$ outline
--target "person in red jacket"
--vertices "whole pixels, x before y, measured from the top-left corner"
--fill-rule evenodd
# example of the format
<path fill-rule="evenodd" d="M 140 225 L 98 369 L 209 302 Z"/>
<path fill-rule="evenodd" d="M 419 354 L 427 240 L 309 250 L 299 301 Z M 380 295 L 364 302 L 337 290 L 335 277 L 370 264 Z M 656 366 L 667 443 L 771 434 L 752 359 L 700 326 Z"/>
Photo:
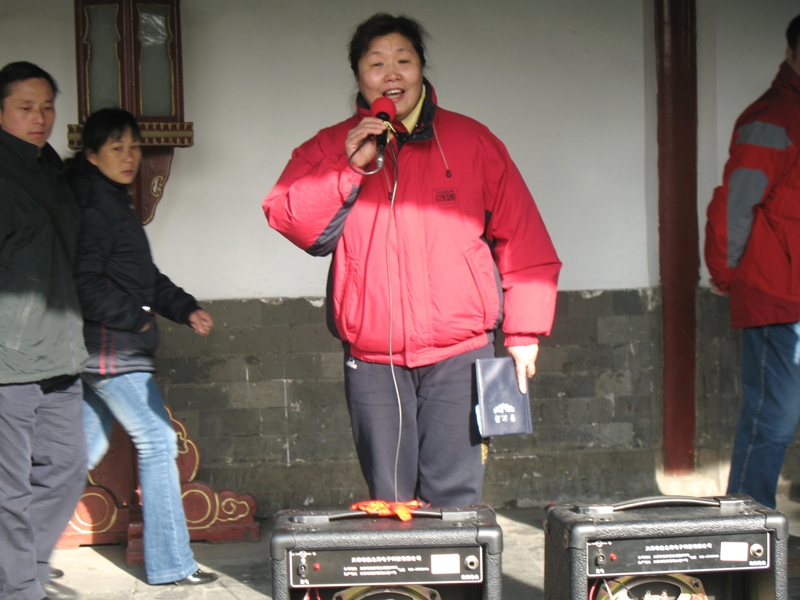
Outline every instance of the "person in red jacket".
<path fill-rule="evenodd" d="M 502 323 L 507 350 L 514 359 L 521 391 L 535 372 L 539 336 L 549 334 L 552 324 L 561 264 L 531 194 L 503 144 L 482 123 L 439 107 L 434 89 L 422 74 L 425 66 L 424 31 L 418 21 L 402 16 L 376 14 L 359 25 L 350 42 L 350 63 L 358 88 L 356 115 L 322 131 L 296 149 L 274 188 L 262 202 L 269 224 L 311 255 L 332 255 L 327 303 L 330 330 L 345 343 L 345 387 L 358 458 L 373 499 L 401 501 L 418 500 L 437 506 L 465 506 L 480 502 L 486 447 L 478 431 L 475 415 L 474 360 L 494 356 L 493 331 Z M 387 131 L 387 122 L 370 114 L 370 106 L 379 98 L 389 99 L 396 108 L 382 167 L 378 167 L 376 138 Z"/>
<path fill-rule="evenodd" d="M 775 507 L 777 485 L 787 446 L 793 439 L 800 415 L 800 228 L 800 21 L 800 15 L 789 24 L 785 60 L 769 90 L 745 110 L 736 123 L 721 186 L 716 189 L 707 212 L 705 255 L 714 291 L 730 296 L 731 327 L 743 329 L 741 370 L 743 401 L 735 436 L 727 493 L 743 493 L 770 507 Z"/>

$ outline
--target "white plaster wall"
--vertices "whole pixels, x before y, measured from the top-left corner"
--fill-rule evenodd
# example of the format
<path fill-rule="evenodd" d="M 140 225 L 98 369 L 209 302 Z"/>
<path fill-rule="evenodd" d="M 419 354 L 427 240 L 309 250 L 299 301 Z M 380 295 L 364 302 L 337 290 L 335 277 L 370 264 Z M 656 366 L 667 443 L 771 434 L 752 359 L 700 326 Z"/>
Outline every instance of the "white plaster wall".
<path fill-rule="evenodd" d="M 24 0 L 0 0 L 0 68 L 11 62 L 25 60 L 39 65 L 50 73 L 58 83 L 61 92 L 56 99 L 56 122 L 50 142 L 63 157 L 68 155 L 66 130 L 68 123 L 77 123 L 77 106 L 74 20 L 73 2 L 65 0 L 37 0 L 32 2 Z"/>
<path fill-rule="evenodd" d="M 484 121 L 508 146 L 539 204 L 565 266 L 561 281 L 562 289 L 629 288 L 649 285 L 658 280 L 647 264 L 655 242 L 648 237 L 644 179 L 645 114 L 642 3 L 629 0 L 609 0 L 599 3 L 576 0 L 526 1 L 408 0 L 402 10 L 420 20 L 430 32 L 428 76 L 435 85 L 442 105 Z M 308 257 L 267 227 L 259 202 L 275 182 L 294 147 L 322 128 L 350 114 L 355 87 L 346 56 L 346 46 L 355 24 L 379 10 L 395 11 L 397 4 L 381 0 L 322 1 L 186 0 L 182 2 L 185 103 L 186 119 L 195 122 L 196 146 L 176 151 L 165 197 L 147 229 L 158 265 L 176 281 L 203 299 L 323 295 L 328 260 Z M 76 120 L 71 2 L 67 0 L 3 0 L 0 10 L 0 49 L 4 58 L 30 58 L 53 72 L 63 86 L 55 146 L 65 151 L 64 127 Z"/>
<path fill-rule="evenodd" d="M 794 0 L 768 0 L 757 2 L 750 0 L 698 0 L 698 210 L 701 256 L 704 238 L 705 212 L 714 190 L 720 183 L 735 121 L 747 106 L 759 97 L 770 85 L 783 61 L 786 47 L 785 30 L 792 18 L 800 14 L 800 5 Z M 709 275 L 704 261 L 700 273 L 701 285 L 707 286 Z"/>
<path fill-rule="evenodd" d="M 561 281 L 563 289 L 646 287 L 658 280 L 649 270 L 644 181 L 644 104 L 643 17 L 641 4 L 623 0 L 594 3 L 578 1 L 431 2 L 412 0 L 403 9 L 423 22 L 430 34 L 428 76 L 436 88 L 442 105 L 482 120 L 507 144 L 534 194 L 565 265 Z M 266 226 L 259 203 L 280 174 L 293 148 L 320 129 L 350 115 L 355 88 L 345 50 L 354 25 L 377 10 L 395 11 L 396 4 L 384 1 L 333 3 L 304 0 L 291 3 L 236 1 L 229 3 L 221 17 L 214 2 L 183 2 L 186 114 L 195 123 L 196 147 L 177 151 L 166 199 L 148 229 L 159 264 L 200 296 L 211 298 L 323 295 L 328 260 L 308 257 Z"/>
<path fill-rule="evenodd" d="M 407 0 L 402 11 L 419 19 L 430 32 L 428 77 L 436 87 L 441 105 L 482 120 L 506 143 L 531 188 L 564 263 L 560 287 L 565 290 L 640 288 L 658 283 L 654 64 L 651 2 L 644 0 L 537 0 L 439 0 Z M 182 0 L 185 106 L 186 119 L 195 122 L 195 147 L 176 150 L 166 194 L 147 230 L 160 269 L 201 299 L 323 295 L 328 260 L 309 257 L 267 227 L 259 202 L 277 179 L 293 148 L 322 128 L 350 115 L 355 87 L 345 54 L 353 27 L 376 10 L 396 11 L 397 4 L 382 0 L 294 0 Z M 701 215 L 721 170 L 732 124 L 739 111 L 769 84 L 783 54 L 782 32 L 797 6 L 787 0 L 698 0 L 700 115 L 699 211 Z M 66 125 L 77 120 L 72 2 L 68 0 L 1 0 L 0 11 L 0 60 L 30 59 L 52 72 L 62 86 L 53 145 L 66 155 Z"/>

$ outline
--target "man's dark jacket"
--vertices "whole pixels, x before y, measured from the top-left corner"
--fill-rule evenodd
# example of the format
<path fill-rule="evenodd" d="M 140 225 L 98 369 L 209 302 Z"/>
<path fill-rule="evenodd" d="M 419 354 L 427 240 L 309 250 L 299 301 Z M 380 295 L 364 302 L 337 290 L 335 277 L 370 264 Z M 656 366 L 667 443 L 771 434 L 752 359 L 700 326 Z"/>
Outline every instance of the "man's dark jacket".
<path fill-rule="evenodd" d="M 90 357 L 85 372 L 103 375 L 113 375 L 138 371 L 153 372 L 155 368 L 155 354 L 158 344 L 158 330 L 154 314 L 159 314 L 176 322 L 188 324 L 189 315 L 199 307 L 193 297 L 161 274 L 153 262 L 150 247 L 141 221 L 131 202 L 128 187 L 105 178 L 95 166 L 86 163 L 81 174 L 70 181 L 83 208 L 83 225 L 79 244 L 76 278 L 85 323 L 84 334 Z M 149 322 L 149 329 L 142 331 Z"/>
<path fill-rule="evenodd" d="M 86 356 L 82 333 L 81 313 L 72 274 L 72 267 L 80 222 L 78 207 L 68 187 L 61 177 L 62 163 L 55 151 L 47 144 L 40 155 L 36 146 L 0 130 L 0 384 L 21 384 L 81 373 Z M 51 209 L 63 233 L 64 240 L 59 239 L 45 205 Z"/>

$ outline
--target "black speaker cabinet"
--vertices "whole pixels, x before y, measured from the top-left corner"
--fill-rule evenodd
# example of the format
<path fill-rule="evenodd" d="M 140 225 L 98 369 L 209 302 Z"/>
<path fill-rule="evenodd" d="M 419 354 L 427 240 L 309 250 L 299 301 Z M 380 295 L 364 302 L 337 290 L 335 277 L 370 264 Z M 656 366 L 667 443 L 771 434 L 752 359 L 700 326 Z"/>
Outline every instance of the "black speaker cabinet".
<path fill-rule="evenodd" d="M 708 498 L 666 496 L 634 500 L 613 505 L 589 505 L 557 504 L 547 507 L 545 523 L 545 600 L 707 600 L 788 600 L 787 560 L 789 531 L 786 516 L 745 496 L 728 496 Z"/>
<path fill-rule="evenodd" d="M 396 517 L 377 517 L 358 511 L 322 512 L 282 511 L 277 514 L 270 542 L 272 566 L 273 600 L 501 600 L 501 574 L 502 530 L 497 524 L 494 511 L 487 505 L 458 509 L 416 509 L 410 521 L 403 522 Z"/>

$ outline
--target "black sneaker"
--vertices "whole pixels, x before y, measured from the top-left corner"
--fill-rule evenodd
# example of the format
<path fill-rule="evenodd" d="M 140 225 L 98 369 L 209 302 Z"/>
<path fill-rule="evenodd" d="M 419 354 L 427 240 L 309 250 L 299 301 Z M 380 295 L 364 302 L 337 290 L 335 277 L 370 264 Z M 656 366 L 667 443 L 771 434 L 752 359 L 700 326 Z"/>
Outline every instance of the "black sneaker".
<path fill-rule="evenodd" d="M 167 585 L 190 586 L 201 585 L 211 583 L 217 580 L 219 576 L 214 573 L 208 573 L 199 569 L 184 579 L 164 584 Z"/>

